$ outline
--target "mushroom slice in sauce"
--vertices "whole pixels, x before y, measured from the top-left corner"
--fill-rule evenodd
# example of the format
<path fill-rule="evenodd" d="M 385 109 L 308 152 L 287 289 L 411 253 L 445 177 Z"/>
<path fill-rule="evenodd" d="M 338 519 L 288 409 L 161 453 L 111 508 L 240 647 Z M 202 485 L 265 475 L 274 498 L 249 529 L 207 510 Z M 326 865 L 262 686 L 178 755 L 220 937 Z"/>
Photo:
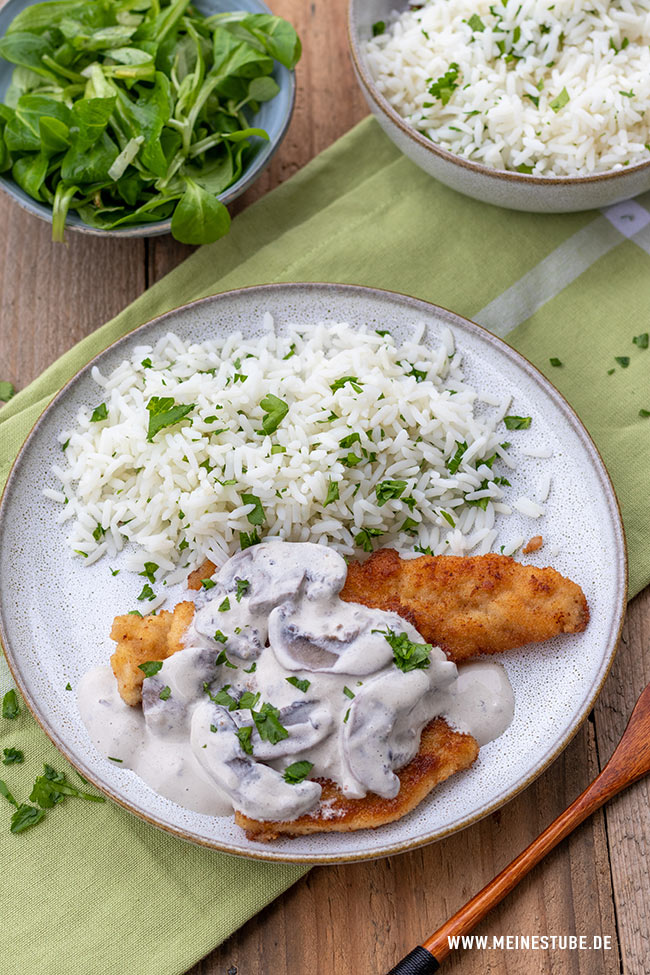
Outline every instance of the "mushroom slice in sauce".
<path fill-rule="evenodd" d="M 287 783 L 280 772 L 256 761 L 244 752 L 237 736 L 238 726 L 226 709 L 209 701 L 202 701 L 195 707 L 191 724 L 191 747 L 200 764 L 220 788 L 230 796 L 234 807 L 249 817 L 260 820 L 292 820 L 307 812 L 317 804 L 321 794 L 321 785 L 308 779 L 296 784 Z"/>
<path fill-rule="evenodd" d="M 439 712 L 432 704 L 431 689 L 441 690 L 456 679 L 456 666 L 445 660 L 443 652 L 437 651 L 442 658 L 432 657 L 430 668 L 413 670 L 405 673 L 395 668 L 388 671 L 363 686 L 354 699 L 343 735 L 343 745 L 350 772 L 365 790 L 370 790 L 385 798 L 393 798 L 399 793 L 400 781 L 394 772 L 413 758 L 417 751 L 423 726 Z"/>
<path fill-rule="evenodd" d="M 242 725 L 253 724 L 252 744 L 254 757 L 264 760 L 271 760 L 306 751 L 320 742 L 330 733 L 333 722 L 333 715 L 327 705 L 319 701 L 298 701 L 280 710 L 278 719 L 288 733 L 288 737 L 279 741 L 275 744 L 261 739 L 251 719 L 242 721 Z"/>
<path fill-rule="evenodd" d="M 407 632 L 410 638 L 421 642 L 421 638 L 413 627 L 395 614 L 337 600 L 310 605 L 306 600 L 296 603 L 289 602 L 276 608 L 269 617 L 269 639 L 279 663 L 289 669 L 357 675 L 366 675 L 377 672 L 392 661 L 394 653 L 381 630 L 388 628 L 397 633 Z"/>

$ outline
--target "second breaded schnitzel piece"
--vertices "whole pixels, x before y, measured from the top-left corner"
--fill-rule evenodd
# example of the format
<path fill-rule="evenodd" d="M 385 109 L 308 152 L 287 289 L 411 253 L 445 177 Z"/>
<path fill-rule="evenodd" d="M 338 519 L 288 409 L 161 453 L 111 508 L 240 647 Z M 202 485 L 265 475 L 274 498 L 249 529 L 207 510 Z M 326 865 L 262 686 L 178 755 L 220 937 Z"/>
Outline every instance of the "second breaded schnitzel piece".
<path fill-rule="evenodd" d="M 551 569 L 524 565 L 509 557 L 491 554 L 476 557 L 428 556 L 405 560 L 393 549 L 381 549 L 363 563 L 350 563 L 341 599 L 384 610 L 394 611 L 411 622 L 427 642 L 443 647 L 452 661 L 458 662 L 477 655 L 498 653 L 545 640 L 562 633 L 576 633 L 585 629 L 590 617 L 585 596 L 580 586 Z"/>
<path fill-rule="evenodd" d="M 467 769 L 477 759 L 479 747 L 473 736 L 452 730 L 444 719 L 436 718 L 423 729 L 418 753 L 412 760 L 396 773 L 400 780 L 400 790 L 393 799 L 383 798 L 372 792 L 360 799 L 347 798 L 331 780 L 318 780 L 323 787 L 319 806 L 313 813 L 304 815 L 295 820 L 282 822 L 253 820 L 235 811 L 235 822 L 245 830 L 250 839 L 269 841 L 283 835 L 294 836 L 327 831 L 344 832 L 377 827 L 401 818 L 416 807 L 434 787 L 457 772 Z"/>
<path fill-rule="evenodd" d="M 117 642 L 117 647 L 111 658 L 111 666 L 117 681 L 120 695 L 125 702 L 133 707 L 142 701 L 142 685 L 145 675 L 138 665 L 151 661 L 162 661 L 184 647 L 182 639 L 192 620 L 195 603 L 187 601 L 177 604 L 172 612 L 162 611 L 157 615 L 144 617 L 128 614 L 115 617 L 110 637 Z"/>

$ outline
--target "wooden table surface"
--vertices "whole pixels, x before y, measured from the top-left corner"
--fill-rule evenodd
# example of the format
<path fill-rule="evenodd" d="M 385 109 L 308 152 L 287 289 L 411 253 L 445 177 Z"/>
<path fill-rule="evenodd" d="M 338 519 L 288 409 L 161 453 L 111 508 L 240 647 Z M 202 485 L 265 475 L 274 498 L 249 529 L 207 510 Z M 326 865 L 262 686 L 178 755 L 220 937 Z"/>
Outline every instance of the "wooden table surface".
<path fill-rule="evenodd" d="M 650 594 L 647 590 L 631 604 L 616 662 L 593 712 L 563 754 L 532 786 L 494 815 L 446 840 L 411 853 L 375 862 L 316 868 L 190 971 L 197 975 L 380 975 L 440 924 L 521 850 L 583 789 L 612 753 L 638 694 L 650 679 Z M 480 934 L 609 935 L 610 951 L 475 950 L 451 956 L 447 968 L 457 975 L 500 973 L 504 975 L 614 975 L 643 975 L 650 971 L 650 885 L 645 857 L 650 835 L 648 783 L 641 782 L 598 814 L 556 850 L 476 932 Z M 0 343 L 0 378 L 22 389 L 58 356 L 115 314 L 186 257 L 191 250 L 168 237 L 128 242 L 69 234 L 67 246 L 50 243 L 50 228 L 2 197 L 0 205 Z M 268 171 L 232 209 L 237 212 L 295 172 L 367 114 L 346 53 L 345 0 L 271 0 L 275 12 L 292 20 L 304 41 L 304 54 L 298 70 L 298 97 L 291 129 Z"/>

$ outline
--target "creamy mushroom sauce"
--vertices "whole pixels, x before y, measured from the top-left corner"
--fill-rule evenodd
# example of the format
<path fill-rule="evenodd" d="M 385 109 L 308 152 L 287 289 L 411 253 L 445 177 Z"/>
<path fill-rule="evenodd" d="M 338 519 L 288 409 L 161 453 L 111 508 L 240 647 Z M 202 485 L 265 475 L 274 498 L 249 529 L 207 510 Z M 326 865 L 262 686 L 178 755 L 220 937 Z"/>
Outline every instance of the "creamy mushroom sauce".
<path fill-rule="evenodd" d="M 258 820 L 289 820 L 319 809 L 321 787 L 314 778 L 332 778 L 347 797 L 363 797 L 370 791 L 388 799 L 396 796 L 401 785 L 395 772 L 415 756 L 425 724 L 441 715 L 455 728 L 472 734 L 481 745 L 503 734 L 513 717 L 514 697 L 505 671 L 499 663 L 478 661 L 456 667 L 437 647 L 431 649 L 429 667 L 404 672 L 394 663 L 393 650 L 383 633 L 406 634 L 410 641 L 424 643 L 416 629 L 396 614 L 341 601 L 339 594 L 348 572 L 344 559 L 331 549 L 315 544 L 274 541 L 253 546 L 231 558 L 213 577 L 214 586 L 195 595 L 196 612 L 183 649 L 166 660 L 157 674 L 144 680 L 142 710 L 122 703 L 110 667 L 97 667 L 81 680 L 78 698 L 82 718 L 98 751 L 134 770 L 152 789 L 188 808 L 214 815 L 227 815 L 235 809 Z M 258 713 L 265 702 L 277 709 L 287 737 L 274 743 L 261 737 L 249 708 L 231 709 L 212 700 L 225 686 L 236 703 L 244 692 L 261 695 L 254 707 Z M 284 780 L 284 768 L 302 759 L 314 763 L 307 779 L 294 785 Z M 251 754 L 247 754 L 236 732 L 249 727 Z M 290 683 L 287 678 L 310 682 L 304 691 Z"/>

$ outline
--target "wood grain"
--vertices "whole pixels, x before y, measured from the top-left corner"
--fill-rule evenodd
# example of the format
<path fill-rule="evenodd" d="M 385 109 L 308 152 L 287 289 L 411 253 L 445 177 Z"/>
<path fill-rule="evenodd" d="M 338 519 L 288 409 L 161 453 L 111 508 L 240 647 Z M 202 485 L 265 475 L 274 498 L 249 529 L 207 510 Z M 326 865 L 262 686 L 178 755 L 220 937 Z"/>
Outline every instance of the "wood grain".
<path fill-rule="evenodd" d="M 526 846 L 598 774 L 599 760 L 611 754 L 637 696 L 650 677 L 650 597 L 647 593 L 632 604 L 618 659 L 596 709 L 596 720 L 587 722 L 563 754 L 539 780 L 498 813 L 441 843 L 401 856 L 378 861 L 315 870 L 191 970 L 196 975 L 380 975 L 447 918 Z M 650 890 L 644 856 L 650 840 L 647 785 L 640 783 L 582 826 L 549 856 L 477 929 L 477 934 L 556 933 L 610 934 L 614 946 L 610 952 L 474 951 L 450 957 L 445 967 L 454 975 L 616 975 L 640 975 L 650 970 L 649 946 Z M 0 208 L 0 377 L 22 388 L 71 345 L 114 315 L 191 252 L 168 237 L 129 242 L 70 235 L 66 247 L 49 243 L 49 228 L 2 196 Z M 287 178 L 367 113 L 348 60 L 344 0 L 271 0 L 274 11 L 292 20 L 303 37 L 304 55 L 298 70 L 298 97 L 292 125 L 281 148 L 265 174 L 232 209 L 235 213 Z"/>
<path fill-rule="evenodd" d="M 623 790 L 650 772 L 650 685 L 647 685 L 637 701 L 626 729 L 610 760 L 599 774 L 575 800 L 523 851 L 479 892 L 467 902 L 435 932 L 422 942 L 423 946 L 439 963 L 450 954 L 450 940 L 470 933 L 522 880 L 545 857 L 564 839 L 597 810 Z"/>

